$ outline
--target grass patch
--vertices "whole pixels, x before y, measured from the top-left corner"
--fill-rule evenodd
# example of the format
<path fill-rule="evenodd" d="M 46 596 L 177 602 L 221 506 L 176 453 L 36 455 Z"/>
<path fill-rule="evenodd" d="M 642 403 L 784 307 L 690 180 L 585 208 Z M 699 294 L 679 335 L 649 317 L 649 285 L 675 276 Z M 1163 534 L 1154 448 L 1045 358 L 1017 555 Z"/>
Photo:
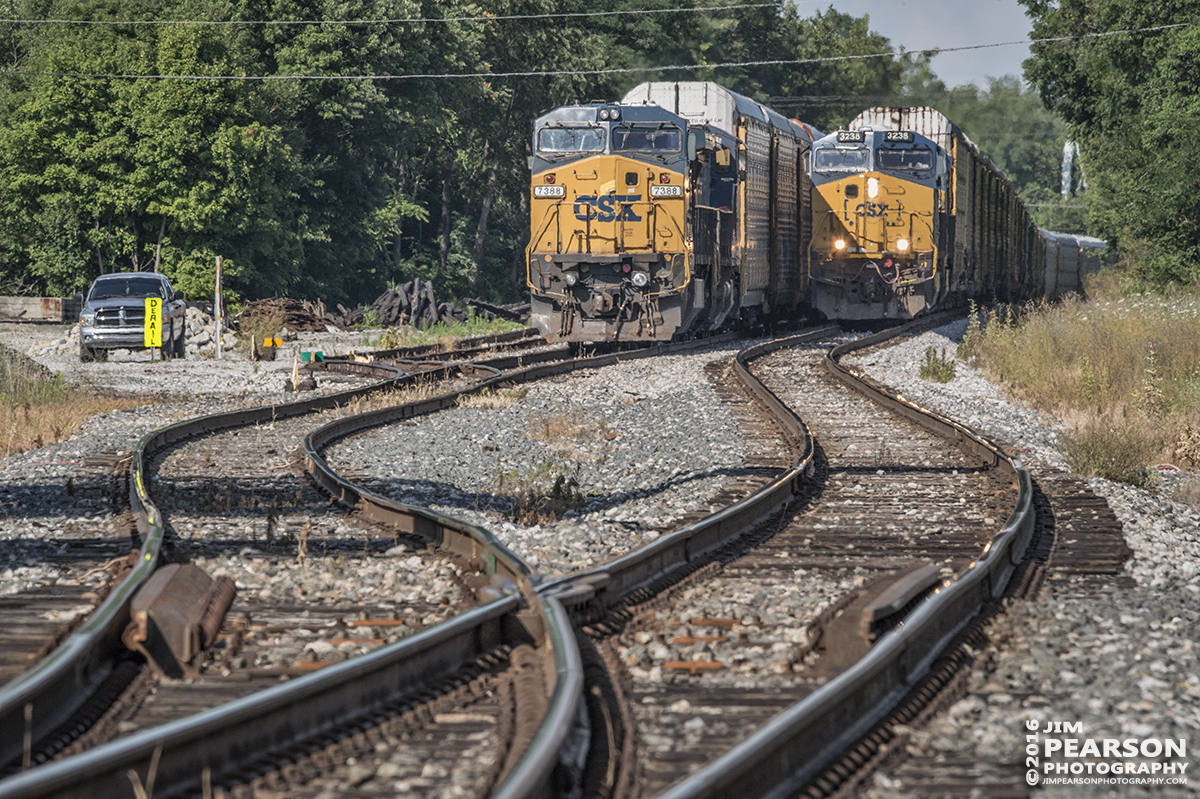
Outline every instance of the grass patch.
<path fill-rule="evenodd" d="M 581 511 L 588 501 L 581 491 L 578 477 L 580 465 L 569 466 L 561 461 L 551 459 L 533 465 L 529 468 L 498 472 L 496 495 L 509 497 L 512 501 L 511 519 L 516 523 L 528 525 L 557 521 L 558 516 L 569 511 Z"/>
<path fill-rule="evenodd" d="M 379 337 L 372 340 L 368 337 L 363 342 L 363 346 L 376 346 L 383 349 L 393 349 L 402 347 L 419 346 L 438 343 L 444 351 L 453 349 L 463 339 L 473 336 L 500 333 L 524 328 L 521 324 L 499 319 L 490 321 L 480 316 L 471 315 L 465 322 L 440 322 L 423 330 L 407 326 L 386 329 Z"/>
<path fill-rule="evenodd" d="M 252 342 L 257 342 L 257 347 L 261 348 L 265 339 L 279 337 L 285 324 L 285 317 L 282 311 L 268 311 L 258 313 L 242 318 L 239 323 L 237 349 L 247 353 L 251 351 Z"/>
<path fill-rule="evenodd" d="M 601 434 L 607 429 L 604 422 L 590 417 L 576 410 L 562 410 L 551 414 L 526 417 L 527 431 L 526 435 L 531 439 L 553 446 L 568 442 L 594 437 L 592 434 Z"/>
<path fill-rule="evenodd" d="M 54 374 L 24 355 L 0 344 L 0 458 L 57 443 L 69 437 L 87 418 L 102 413 L 141 406 L 149 403 L 148 399 L 112 397 L 75 391 L 64 383 L 61 373 Z"/>
<path fill-rule="evenodd" d="M 936 354 L 933 346 L 928 346 L 925 355 L 925 359 L 920 368 L 919 373 L 921 378 L 932 380 L 939 383 L 947 383 L 956 377 L 956 367 L 953 359 L 947 359 L 944 349 Z"/>
<path fill-rule="evenodd" d="M 975 312 L 959 355 L 977 360 L 989 376 L 1036 407 L 1066 419 L 1069 430 L 1063 444 L 1076 471 L 1140 485 L 1148 480 L 1147 467 L 1167 461 L 1187 470 L 1200 470 L 1200 346 L 1200 290 L 1176 291 L 1166 295 L 1129 295 L 1121 292 L 1122 281 L 1104 273 L 1086 284 L 1091 300 L 1073 296 L 1057 304 L 1030 304 L 1019 310 Z"/>
<path fill-rule="evenodd" d="M 528 394 L 528 388 L 523 386 L 509 389 L 500 389 L 494 390 L 490 387 L 482 389 L 481 391 L 469 394 L 460 395 L 457 401 L 459 406 L 464 407 L 492 409 L 510 407 L 525 398 Z"/>

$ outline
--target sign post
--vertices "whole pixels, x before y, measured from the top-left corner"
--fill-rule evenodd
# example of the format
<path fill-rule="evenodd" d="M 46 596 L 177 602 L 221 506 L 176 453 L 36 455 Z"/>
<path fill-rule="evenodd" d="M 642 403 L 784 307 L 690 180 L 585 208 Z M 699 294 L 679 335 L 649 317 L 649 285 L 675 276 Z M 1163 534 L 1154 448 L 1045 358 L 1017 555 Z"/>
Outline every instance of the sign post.
<path fill-rule="evenodd" d="M 223 309 L 221 279 L 223 256 L 216 256 L 214 311 L 214 319 L 215 359 L 222 359 L 222 345 L 224 316 Z"/>
<path fill-rule="evenodd" d="M 155 297 L 146 297 L 145 302 L 144 329 L 144 346 L 149 349 L 151 361 L 154 359 L 154 349 L 162 347 L 162 299 Z"/>

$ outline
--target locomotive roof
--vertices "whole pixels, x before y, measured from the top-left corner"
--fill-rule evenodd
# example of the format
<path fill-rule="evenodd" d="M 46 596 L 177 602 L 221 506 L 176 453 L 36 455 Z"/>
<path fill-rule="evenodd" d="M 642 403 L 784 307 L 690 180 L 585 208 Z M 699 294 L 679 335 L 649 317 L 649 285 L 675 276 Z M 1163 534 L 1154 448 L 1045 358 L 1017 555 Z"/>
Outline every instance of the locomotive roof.
<path fill-rule="evenodd" d="M 631 104 L 657 105 L 672 111 L 693 122 L 709 125 L 735 135 L 738 129 L 738 120 L 743 117 L 753 119 L 776 129 L 788 132 L 800 140 L 809 141 L 820 137 L 820 133 L 792 120 L 757 102 L 710 81 L 661 81 L 641 83 L 624 96 L 622 103 Z"/>
<path fill-rule="evenodd" d="M 598 123 L 600 109 L 619 109 L 621 116 L 619 121 L 638 122 L 661 122 L 668 121 L 683 125 L 686 120 L 666 109 L 652 106 L 628 106 L 615 103 L 590 103 L 581 105 L 565 106 L 554 109 L 536 119 L 535 128 L 551 122 L 580 123 Z"/>

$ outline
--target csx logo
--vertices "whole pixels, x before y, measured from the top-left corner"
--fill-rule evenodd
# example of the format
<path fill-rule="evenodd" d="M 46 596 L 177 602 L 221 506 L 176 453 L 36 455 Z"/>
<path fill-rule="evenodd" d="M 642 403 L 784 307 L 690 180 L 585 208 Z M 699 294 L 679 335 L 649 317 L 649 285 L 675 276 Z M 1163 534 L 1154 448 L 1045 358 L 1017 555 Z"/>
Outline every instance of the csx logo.
<path fill-rule="evenodd" d="M 886 217 L 888 214 L 893 212 L 888 203 L 877 203 L 867 202 L 858 204 L 853 211 L 854 215 L 871 218 Z M 847 200 L 844 204 L 844 218 L 850 220 L 849 202 Z M 893 210 L 898 217 L 903 209 L 902 204 Z"/>
<path fill-rule="evenodd" d="M 576 218 L 582 221 L 592 219 L 600 222 L 625 221 L 641 221 L 642 217 L 635 213 L 631 203 L 641 201 L 641 195 L 630 194 L 618 197 L 614 195 L 608 195 L 598 198 L 594 196 L 580 196 L 576 198 L 574 205 L 574 213 Z"/>

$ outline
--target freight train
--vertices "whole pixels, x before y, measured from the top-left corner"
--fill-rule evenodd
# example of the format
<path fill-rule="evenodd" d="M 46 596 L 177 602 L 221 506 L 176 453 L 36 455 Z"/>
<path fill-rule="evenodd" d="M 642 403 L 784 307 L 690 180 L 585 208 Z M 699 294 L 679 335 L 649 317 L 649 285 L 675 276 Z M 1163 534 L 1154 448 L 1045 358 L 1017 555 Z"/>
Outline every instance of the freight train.
<path fill-rule="evenodd" d="M 905 319 L 972 300 L 1009 301 L 1076 288 L 1082 271 L 1097 267 L 1104 242 L 1037 230 L 1010 183 L 948 119 L 929 108 L 876 108 L 863 112 L 846 129 L 826 135 L 709 81 L 642 83 L 617 103 L 591 103 L 557 109 L 535 120 L 531 166 L 531 235 L 526 258 L 533 322 L 550 341 L 663 341 L 775 317 L 815 316 L 843 320 Z"/>

